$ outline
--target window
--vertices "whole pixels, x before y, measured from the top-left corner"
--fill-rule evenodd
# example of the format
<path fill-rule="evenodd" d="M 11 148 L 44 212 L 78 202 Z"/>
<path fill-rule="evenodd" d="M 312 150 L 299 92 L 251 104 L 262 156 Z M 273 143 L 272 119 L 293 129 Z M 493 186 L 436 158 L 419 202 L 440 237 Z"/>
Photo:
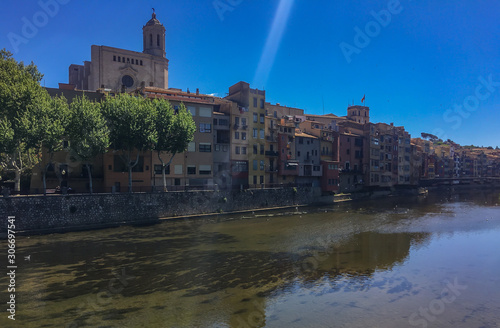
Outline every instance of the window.
<path fill-rule="evenodd" d="M 140 65 L 143 66 L 143 62 L 144 61 L 140 60 Z"/>
<path fill-rule="evenodd" d="M 237 146 L 235 148 L 235 154 L 240 154 L 240 148 L 241 147 Z"/>
<path fill-rule="evenodd" d="M 196 108 L 192 106 L 188 106 L 187 109 L 188 112 L 193 116 L 197 115 L 196 114 Z"/>
<path fill-rule="evenodd" d="M 113 56 L 113 61 L 116 61 L 116 55 Z"/>
<path fill-rule="evenodd" d="M 235 126 L 239 126 L 240 118 L 236 116 L 235 119 Z"/>
<path fill-rule="evenodd" d="M 210 165 L 200 165 L 199 168 L 199 174 L 202 175 L 210 175 L 212 172 L 212 166 Z"/>
<path fill-rule="evenodd" d="M 235 161 L 232 167 L 232 171 L 235 172 L 248 172 L 248 163 L 244 161 Z"/>
<path fill-rule="evenodd" d="M 247 147 L 242 147 L 241 150 L 242 150 L 242 154 L 245 155 L 247 154 Z"/>
<path fill-rule="evenodd" d="M 258 114 L 257 113 L 253 113 L 253 122 L 256 123 L 258 122 Z"/>
<path fill-rule="evenodd" d="M 260 99 L 260 108 L 263 109 L 264 109 L 264 99 Z"/>
<path fill-rule="evenodd" d="M 346 151 L 347 155 L 350 155 L 350 149 L 347 149 Z"/>
<path fill-rule="evenodd" d="M 227 119 L 219 119 L 219 125 L 222 126 L 228 126 L 229 122 Z"/>
<path fill-rule="evenodd" d="M 174 174 L 177 175 L 182 175 L 183 173 L 183 165 L 175 165 L 174 168 Z"/>
<path fill-rule="evenodd" d="M 254 155 L 258 154 L 258 146 L 259 145 L 255 144 L 253 146 L 253 154 L 256 154 Z"/>
<path fill-rule="evenodd" d="M 216 144 L 215 147 L 215 151 L 218 152 L 220 151 L 220 145 Z"/>
<path fill-rule="evenodd" d="M 301 156 L 301 152 L 299 150 L 297 153 L 298 158 L 299 157 Z"/>
<path fill-rule="evenodd" d="M 265 168 L 265 164 L 264 160 L 261 160 L 260 163 L 260 170 L 264 170 Z"/>
<path fill-rule="evenodd" d="M 205 107 L 200 107 L 199 110 L 199 116 L 202 117 L 210 117 L 212 116 L 212 112 L 211 108 Z"/>
<path fill-rule="evenodd" d="M 253 129 L 253 138 L 257 138 L 258 136 L 258 129 L 254 128 Z"/>
<path fill-rule="evenodd" d="M 157 45 L 159 48 L 160 44 L 160 36 L 161 35 L 157 34 Z"/>
<path fill-rule="evenodd" d="M 67 140 L 63 140 L 63 149 L 67 149 L 69 146 L 69 141 Z"/>
<path fill-rule="evenodd" d="M 246 126 L 247 125 L 247 121 L 245 117 L 242 117 L 241 120 L 242 126 Z"/>
<path fill-rule="evenodd" d="M 255 172 L 258 168 L 258 161 L 257 160 L 253 160 L 253 169 Z"/>
<path fill-rule="evenodd" d="M 196 150 L 196 142 L 190 142 L 188 145 L 187 151 L 190 152 L 195 152 Z"/>
<path fill-rule="evenodd" d="M 240 139 L 245 140 L 247 139 L 246 134 L 247 136 L 246 132 L 242 132 L 241 136 L 243 137 Z"/>
<path fill-rule="evenodd" d="M 235 139 L 239 139 L 239 132 L 235 131 L 234 137 Z"/>
<path fill-rule="evenodd" d="M 264 176 L 260 176 L 260 184 L 263 184 L 264 182 Z"/>
<path fill-rule="evenodd" d="M 200 132 L 203 133 L 211 133 L 211 124 L 209 123 L 200 123 Z"/>
<path fill-rule="evenodd" d="M 265 139 L 265 130 L 264 129 L 260 129 L 260 139 Z"/>
<path fill-rule="evenodd" d="M 113 164 L 114 168 L 114 172 L 128 172 L 128 168 L 124 161 L 123 161 L 119 155 L 114 155 L 114 162 Z M 132 172 L 144 172 L 144 157 L 140 156 L 138 161 L 136 165 L 132 168 Z M 135 155 L 133 161 L 135 162 Z"/>
<path fill-rule="evenodd" d="M 264 145 L 260 145 L 260 155 L 264 155 L 265 150 L 265 146 Z"/>
<path fill-rule="evenodd" d="M 253 106 L 256 107 L 257 107 L 257 99 L 255 96 L 253 99 Z"/>
<path fill-rule="evenodd" d="M 209 143 L 200 143 L 199 147 L 199 151 L 202 152 L 211 152 L 211 144 Z"/>
<path fill-rule="evenodd" d="M 187 168 L 187 174 L 190 175 L 195 175 L 196 173 L 196 166 L 192 165 L 188 165 Z"/>
<path fill-rule="evenodd" d="M 313 171 L 318 172 L 320 171 L 320 166 L 313 166 Z"/>
<path fill-rule="evenodd" d="M 151 33 L 149 36 L 149 42 L 151 48 L 153 45 L 153 38 Z"/>
<path fill-rule="evenodd" d="M 121 62 L 121 58 L 122 57 L 118 56 L 118 62 Z"/>
<path fill-rule="evenodd" d="M 223 145 L 222 150 L 224 151 L 222 152 L 227 152 L 228 150 L 228 146 L 227 145 Z"/>
<path fill-rule="evenodd" d="M 155 165 L 154 166 L 154 173 L 157 174 L 162 174 L 162 165 L 157 165 L 159 164 Z M 170 174 L 170 165 L 169 165 L 165 167 L 165 174 L 168 175 Z"/>
<path fill-rule="evenodd" d="M 253 176 L 253 184 L 256 185 L 257 183 L 257 176 Z"/>
<path fill-rule="evenodd" d="M 260 123 L 264 124 L 265 122 L 265 118 L 264 114 L 260 114 Z"/>

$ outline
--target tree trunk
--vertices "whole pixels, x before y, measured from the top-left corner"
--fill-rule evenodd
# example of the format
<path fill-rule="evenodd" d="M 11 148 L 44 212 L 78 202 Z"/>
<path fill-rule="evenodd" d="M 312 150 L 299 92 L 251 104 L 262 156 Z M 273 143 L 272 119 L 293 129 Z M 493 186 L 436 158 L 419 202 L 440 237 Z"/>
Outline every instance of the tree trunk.
<path fill-rule="evenodd" d="M 46 190 L 46 173 L 48 168 L 50 164 L 49 162 L 45 167 L 43 171 L 43 193 L 45 197 L 47 193 Z"/>
<path fill-rule="evenodd" d="M 20 192 L 20 185 L 21 175 L 23 168 L 21 153 L 20 152 L 18 153 L 14 153 L 13 157 L 12 158 L 11 163 L 14 168 L 15 172 L 14 189 L 15 192 Z M 18 158 L 19 159 L 19 163 L 17 163 Z"/>
<path fill-rule="evenodd" d="M 89 164 L 86 164 L 88 174 L 89 178 L 89 184 L 90 194 L 93 194 L 93 187 L 92 180 L 91 169 Z"/>
<path fill-rule="evenodd" d="M 20 192 L 20 187 L 21 173 L 21 169 L 15 168 L 15 178 L 14 183 L 15 181 L 14 190 L 16 193 Z"/>
<path fill-rule="evenodd" d="M 168 163 L 165 164 L 161 156 L 161 152 L 159 150 L 158 153 L 158 157 L 162 165 L 162 170 L 163 186 L 164 192 L 167 192 L 166 177 L 166 167 L 170 165 L 176 153 L 173 153 Z"/>
<path fill-rule="evenodd" d="M 132 171 L 133 167 L 134 167 L 138 164 L 139 158 L 139 152 L 137 152 L 137 155 L 136 160 L 134 164 L 131 164 L 130 159 L 131 159 L 131 155 L 129 150 L 128 160 L 129 174 L 129 193 L 132 193 Z"/>
<path fill-rule="evenodd" d="M 167 192 L 166 181 L 166 165 L 164 164 L 162 164 L 162 170 L 163 186 L 163 191 L 166 192 Z"/>

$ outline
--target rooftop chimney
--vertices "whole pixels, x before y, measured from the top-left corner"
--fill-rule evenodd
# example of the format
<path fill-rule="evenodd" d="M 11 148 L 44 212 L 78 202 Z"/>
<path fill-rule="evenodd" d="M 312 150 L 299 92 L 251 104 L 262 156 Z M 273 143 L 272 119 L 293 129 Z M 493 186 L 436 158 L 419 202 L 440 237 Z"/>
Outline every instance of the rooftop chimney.
<path fill-rule="evenodd" d="M 196 95 L 199 95 L 200 94 L 199 89 L 198 87 L 196 90 Z"/>

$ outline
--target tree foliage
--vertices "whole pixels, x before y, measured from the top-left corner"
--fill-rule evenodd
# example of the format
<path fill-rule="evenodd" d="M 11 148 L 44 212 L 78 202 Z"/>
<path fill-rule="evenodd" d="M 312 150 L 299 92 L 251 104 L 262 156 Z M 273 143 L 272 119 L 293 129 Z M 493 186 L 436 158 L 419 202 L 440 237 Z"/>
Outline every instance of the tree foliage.
<path fill-rule="evenodd" d="M 114 97 L 108 97 L 103 103 L 103 112 L 110 130 L 110 139 L 111 147 L 118 152 L 128 169 L 129 175 L 129 192 L 132 192 L 132 169 L 138 164 L 140 153 L 147 150 L 152 150 L 157 141 L 157 134 L 155 121 L 156 117 L 156 112 L 152 102 L 141 97 L 134 97 L 127 94 L 120 94 Z M 136 152 L 135 159 L 131 156 Z"/>
<path fill-rule="evenodd" d="M 43 167 L 41 167 L 43 176 L 43 183 L 44 195 L 46 192 L 46 174 L 48 169 L 53 163 L 53 157 L 56 152 L 62 150 L 62 142 L 65 135 L 70 116 L 67 100 L 63 97 L 53 97 L 55 98 L 50 98 L 41 104 L 34 117 L 37 122 L 37 126 L 33 128 L 32 134 L 34 138 L 32 140 L 28 140 L 28 145 L 32 145 L 37 151 L 47 158 L 42 158 Z M 59 181 L 63 178 L 58 174 Z"/>
<path fill-rule="evenodd" d="M 22 62 L 18 62 L 13 58 L 11 53 L 3 49 L 0 54 L 0 150 L 2 166 L 15 171 L 15 190 L 20 192 L 20 177 L 23 172 L 31 168 L 37 161 L 36 147 L 38 135 L 40 130 L 39 111 L 46 107 L 49 100 L 48 94 L 39 84 L 43 76 L 33 63 L 26 65 Z"/>
<path fill-rule="evenodd" d="M 436 136 L 432 134 L 426 133 L 421 133 L 421 137 L 424 139 L 429 140 L 433 142 L 435 142 L 439 140 L 440 139 Z"/>
<path fill-rule="evenodd" d="M 101 111 L 101 107 L 100 103 L 92 102 L 87 97 L 83 96 L 74 98 L 70 106 L 70 116 L 67 131 L 67 136 L 69 140 L 70 148 L 74 156 L 86 166 L 89 178 L 90 193 L 93 193 L 91 168 L 90 165 L 94 158 L 100 154 L 104 153 L 110 144 L 109 137 L 109 130 L 106 124 L 106 121 Z"/>
<path fill-rule="evenodd" d="M 156 129 L 158 134 L 158 138 L 154 148 L 162 165 L 163 188 L 166 192 L 166 178 L 165 171 L 172 161 L 175 155 L 185 151 L 188 145 L 193 139 L 196 126 L 191 115 L 182 103 L 176 114 L 168 101 L 158 99 L 154 99 L 153 104 L 156 109 Z M 167 163 L 162 156 L 162 152 L 167 153 L 171 156 Z"/>

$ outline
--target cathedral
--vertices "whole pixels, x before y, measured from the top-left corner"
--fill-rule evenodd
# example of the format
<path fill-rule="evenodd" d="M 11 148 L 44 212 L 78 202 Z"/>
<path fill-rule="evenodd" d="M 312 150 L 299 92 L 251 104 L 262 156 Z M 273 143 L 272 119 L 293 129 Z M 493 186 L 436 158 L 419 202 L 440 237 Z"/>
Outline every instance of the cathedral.
<path fill-rule="evenodd" d="M 143 28 L 143 51 L 139 52 L 105 46 L 91 45 L 91 61 L 85 61 L 83 65 L 72 64 L 69 68 L 69 85 L 79 90 L 94 91 L 98 89 L 106 89 L 116 91 L 124 90 L 130 91 L 141 86 L 141 85 L 168 89 L 168 61 L 165 50 L 165 28 L 156 17 L 156 15 L 153 11 L 152 17 Z"/>

